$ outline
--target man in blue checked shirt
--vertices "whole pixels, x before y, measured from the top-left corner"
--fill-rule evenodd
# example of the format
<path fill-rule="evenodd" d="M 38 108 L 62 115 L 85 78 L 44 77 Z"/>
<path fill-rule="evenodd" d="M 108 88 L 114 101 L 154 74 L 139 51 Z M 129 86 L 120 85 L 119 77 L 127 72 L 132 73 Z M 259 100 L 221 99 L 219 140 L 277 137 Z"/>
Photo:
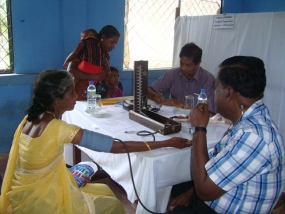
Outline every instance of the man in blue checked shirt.
<path fill-rule="evenodd" d="M 192 148 L 191 170 L 193 182 L 189 189 L 176 197 L 173 197 L 169 204 L 168 208 L 175 211 L 182 206 L 187 209 L 175 213 L 259 213 L 270 213 L 274 207 L 285 186 L 285 150 L 283 141 L 276 126 L 270 116 L 269 111 L 262 100 L 263 95 L 266 84 L 266 78 L 264 64 L 262 60 L 256 57 L 236 56 L 227 59 L 220 64 L 220 70 L 217 77 L 214 98 L 217 113 L 230 120 L 232 124 L 221 140 L 216 144 L 213 154 L 208 154 L 207 148 L 206 129 L 209 119 L 210 113 L 206 104 L 199 104 L 194 107 L 190 114 L 190 122 L 192 127 L 195 127 L 196 131 L 193 137 Z"/>

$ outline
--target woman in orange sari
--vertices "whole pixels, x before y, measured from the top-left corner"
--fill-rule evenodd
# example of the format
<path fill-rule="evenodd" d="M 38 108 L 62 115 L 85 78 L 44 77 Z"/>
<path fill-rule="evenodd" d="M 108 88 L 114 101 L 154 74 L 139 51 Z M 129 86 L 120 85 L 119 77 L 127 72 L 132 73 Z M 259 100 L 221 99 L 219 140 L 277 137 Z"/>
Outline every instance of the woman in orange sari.
<path fill-rule="evenodd" d="M 34 214 L 38 213 L 55 214 L 95 214 L 124 214 L 125 211 L 121 204 L 107 185 L 103 184 L 87 184 L 86 186 L 79 188 L 70 172 L 66 167 L 63 155 L 64 144 L 71 143 L 79 145 L 96 151 L 116 153 L 121 153 L 125 152 L 124 146 L 109 136 L 82 129 L 76 125 L 68 124 L 60 119 L 63 113 L 67 111 L 73 110 L 77 97 L 74 87 L 73 78 L 67 71 L 47 70 L 40 74 L 34 84 L 34 97 L 27 115 L 19 125 L 15 133 L 12 147 L 10 151 L 9 158 L 2 186 L 0 200 L 0 214 L 6 214 L 10 213 L 19 214 Z M 145 151 L 162 147 L 173 147 L 182 148 L 190 146 L 190 141 L 180 138 L 172 138 L 167 140 L 155 142 L 137 142 L 129 141 L 125 142 L 130 152 L 141 151 Z"/>

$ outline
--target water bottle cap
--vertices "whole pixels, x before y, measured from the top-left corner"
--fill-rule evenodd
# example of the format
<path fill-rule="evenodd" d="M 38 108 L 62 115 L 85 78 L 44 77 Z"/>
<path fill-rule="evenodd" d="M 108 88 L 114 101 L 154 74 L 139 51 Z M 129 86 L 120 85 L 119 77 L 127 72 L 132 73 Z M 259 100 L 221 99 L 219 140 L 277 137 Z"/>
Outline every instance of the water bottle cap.
<path fill-rule="evenodd" d="M 206 90 L 205 89 L 201 89 L 200 93 L 206 93 Z"/>
<path fill-rule="evenodd" d="M 89 81 L 89 85 L 94 85 L 94 81 Z"/>

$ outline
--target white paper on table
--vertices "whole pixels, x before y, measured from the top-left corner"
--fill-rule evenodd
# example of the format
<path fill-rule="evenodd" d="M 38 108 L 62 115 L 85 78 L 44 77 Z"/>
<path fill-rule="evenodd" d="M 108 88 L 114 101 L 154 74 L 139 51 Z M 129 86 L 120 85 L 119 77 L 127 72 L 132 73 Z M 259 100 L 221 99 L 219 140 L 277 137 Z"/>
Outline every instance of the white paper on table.
<path fill-rule="evenodd" d="M 173 112 L 174 107 L 172 106 L 170 106 L 162 105 L 158 113 L 166 117 L 168 117 L 175 116 Z"/>

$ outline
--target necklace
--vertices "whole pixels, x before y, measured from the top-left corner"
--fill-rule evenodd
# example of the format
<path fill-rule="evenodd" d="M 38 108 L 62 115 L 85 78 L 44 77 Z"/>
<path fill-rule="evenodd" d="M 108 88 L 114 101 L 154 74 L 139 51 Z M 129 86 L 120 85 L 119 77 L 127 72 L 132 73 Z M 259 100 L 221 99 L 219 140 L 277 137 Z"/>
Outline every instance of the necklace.
<path fill-rule="evenodd" d="M 47 113 L 53 115 L 55 119 L 57 119 L 54 113 L 53 113 L 49 111 L 44 111 Z"/>
<path fill-rule="evenodd" d="M 231 131 L 237 126 L 235 125 L 240 124 L 238 123 L 242 120 L 244 112 L 244 107 L 242 104 L 241 107 L 242 112 L 239 118 L 236 122 L 236 123 L 231 125 L 225 133 L 224 136 L 228 134 L 229 132 L 233 132 Z"/>

